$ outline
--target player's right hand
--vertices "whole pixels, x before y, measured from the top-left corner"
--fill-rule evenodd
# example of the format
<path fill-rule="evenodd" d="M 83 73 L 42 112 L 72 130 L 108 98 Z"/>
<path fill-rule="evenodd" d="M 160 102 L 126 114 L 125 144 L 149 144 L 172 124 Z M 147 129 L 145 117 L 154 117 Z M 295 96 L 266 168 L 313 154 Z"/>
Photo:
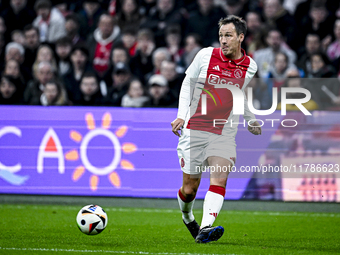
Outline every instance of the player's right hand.
<path fill-rule="evenodd" d="M 183 126 L 185 122 L 183 119 L 178 118 L 172 122 L 171 121 L 172 131 L 176 136 L 180 137 L 179 131 Z"/>

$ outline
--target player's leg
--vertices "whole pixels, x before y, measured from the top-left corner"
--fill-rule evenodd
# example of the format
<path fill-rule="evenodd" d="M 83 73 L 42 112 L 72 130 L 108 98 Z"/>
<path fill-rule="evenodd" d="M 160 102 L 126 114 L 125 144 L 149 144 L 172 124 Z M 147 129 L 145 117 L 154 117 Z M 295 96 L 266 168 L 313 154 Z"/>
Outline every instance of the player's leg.
<path fill-rule="evenodd" d="M 203 216 L 202 221 L 201 228 L 208 226 L 212 226 L 222 207 L 224 201 L 227 179 L 230 170 L 233 165 L 232 162 L 227 159 L 220 157 L 213 156 L 208 158 L 208 162 L 209 166 L 211 166 L 214 171 L 210 173 L 210 186 L 208 191 L 205 197 L 203 209 Z"/>
<path fill-rule="evenodd" d="M 193 205 L 200 182 L 201 178 L 200 174 L 194 176 L 189 174 L 183 173 L 183 183 L 181 188 L 179 189 L 178 194 L 179 202 L 181 210 L 183 214 L 183 220 L 187 223 L 188 223 L 194 220 L 194 217 L 192 213 L 192 209 Z"/>
<path fill-rule="evenodd" d="M 211 156 L 207 158 L 210 168 L 211 166 L 210 182 L 210 186 L 208 191 L 205 196 L 203 208 L 203 214 L 201 226 L 201 230 L 196 238 L 196 242 L 200 243 L 204 243 L 218 240 L 223 234 L 224 228 L 220 226 L 216 227 L 212 227 L 212 226 L 222 207 L 224 200 L 226 184 L 229 172 L 234 163 L 224 158 L 215 156 Z"/>
<path fill-rule="evenodd" d="M 197 191 L 198 188 L 200 183 L 201 178 L 200 174 L 193 175 L 189 174 L 183 172 L 183 182 L 182 186 L 179 190 L 177 196 L 179 204 L 180 209 L 182 213 L 182 217 L 183 221 L 187 227 L 193 237 L 196 238 L 197 235 L 199 230 L 199 226 L 197 222 L 196 222 L 192 211 Z"/>
<path fill-rule="evenodd" d="M 177 149 L 180 165 L 183 172 L 183 181 L 182 186 L 179 190 L 177 194 L 180 210 L 181 208 L 183 221 L 186 226 L 194 238 L 197 236 L 199 230 L 199 226 L 194 217 L 192 211 L 197 190 L 199 186 L 201 177 L 201 171 L 200 166 L 201 166 L 205 156 L 204 153 L 204 144 L 207 140 L 205 136 L 199 133 L 195 132 L 191 132 L 184 128 L 181 135 Z"/>

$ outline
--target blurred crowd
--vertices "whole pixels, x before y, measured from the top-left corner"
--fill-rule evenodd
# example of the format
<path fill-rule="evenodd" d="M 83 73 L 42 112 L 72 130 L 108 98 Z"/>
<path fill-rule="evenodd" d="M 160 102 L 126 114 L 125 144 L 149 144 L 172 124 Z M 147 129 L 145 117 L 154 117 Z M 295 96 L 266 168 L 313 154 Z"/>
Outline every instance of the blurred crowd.
<path fill-rule="evenodd" d="M 332 109 L 340 105 L 340 0 L 131 0 L 38 0 L 34 1 L 20 0 L 1 1 L 0 10 L 0 104 L 107 106 L 138 107 L 177 107 L 181 85 L 186 69 L 201 48 L 210 46 L 219 47 L 218 38 L 218 20 L 230 14 L 243 17 L 247 22 L 248 30 L 242 46 L 258 65 L 258 73 L 249 85 L 253 90 L 253 104 L 256 109 L 269 109 L 272 103 L 272 88 L 291 87 L 305 87 L 312 92 L 312 99 L 304 106 L 311 110 L 322 109 Z M 300 94 L 290 93 L 287 97 L 300 98 Z"/>

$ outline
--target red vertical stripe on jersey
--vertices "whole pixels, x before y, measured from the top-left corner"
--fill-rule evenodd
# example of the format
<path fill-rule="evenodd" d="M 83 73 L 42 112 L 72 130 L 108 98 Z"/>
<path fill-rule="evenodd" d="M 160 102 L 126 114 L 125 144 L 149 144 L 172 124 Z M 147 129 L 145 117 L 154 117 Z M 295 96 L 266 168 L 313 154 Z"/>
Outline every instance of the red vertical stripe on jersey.
<path fill-rule="evenodd" d="M 218 134 L 222 134 L 223 128 L 225 124 L 216 124 L 214 128 L 214 119 L 219 119 L 226 120 L 229 118 L 233 105 L 233 96 L 229 89 L 225 88 L 217 88 L 216 85 L 226 84 L 239 87 L 241 90 L 245 80 L 246 73 L 250 63 L 250 59 L 246 55 L 243 49 L 243 56 L 239 60 L 229 60 L 222 54 L 220 48 L 214 48 L 212 53 L 207 71 L 207 74 L 204 86 L 204 90 L 208 91 L 209 93 L 202 90 L 202 94 L 206 94 L 207 114 L 203 115 L 201 114 L 203 105 L 201 98 L 199 101 L 195 112 L 190 119 L 186 128 L 197 130 L 205 131 Z"/>

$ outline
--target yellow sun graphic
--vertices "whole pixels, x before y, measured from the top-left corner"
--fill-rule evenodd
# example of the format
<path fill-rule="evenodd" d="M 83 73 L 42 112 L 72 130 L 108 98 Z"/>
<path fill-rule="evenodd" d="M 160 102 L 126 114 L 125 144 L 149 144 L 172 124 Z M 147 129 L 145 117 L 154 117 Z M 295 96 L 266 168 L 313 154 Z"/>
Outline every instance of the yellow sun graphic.
<path fill-rule="evenodd" d="M 65 159 L 71 161 L 76 161 L 80 158 L 82 162 L 73 172 L 72 179 L 75 182 L 79 180 L 86 170 L 92 173 L 92 174 L 89 180 L 89 184 L 92 191 L 96 191 L 99 183 L 99 176 L 107 175 L 110 182 L 114 187 L 121 188 L 121 181 L 119 175 L 115 170 L 119 164 L 124 170 L 134 170 L 134 165 L 127 160 L 121 158 L 121 153 L 129 154 L 134 152 L 137 150 L 137 146 L 132 143 L 124 143 L 121 145 L 118 138 L 122 138 L 128 131 L 128 126 L 120 126 L 114 133 L 109 130 L 111 126 L 112 119 L 111 114 L 107 112 L 103 115 L 101 127 L 96 127 L 94 118 L 91 112 L 85 115 L 85 119 L 89 132 L 84 137 L 78 132 L 74 130 L 70 130 L 70 138 L 74 141 L 80 144 L 79 152 L 75 149 L 68 151 L 65 155 Z M 114 157 L 109 165 L 101 168 L 92 165 L 87 156 L 87 150 L 89 142 L 95 137 L 100 135 L 108 138 L 112 142 L 114 151 Z"/>

